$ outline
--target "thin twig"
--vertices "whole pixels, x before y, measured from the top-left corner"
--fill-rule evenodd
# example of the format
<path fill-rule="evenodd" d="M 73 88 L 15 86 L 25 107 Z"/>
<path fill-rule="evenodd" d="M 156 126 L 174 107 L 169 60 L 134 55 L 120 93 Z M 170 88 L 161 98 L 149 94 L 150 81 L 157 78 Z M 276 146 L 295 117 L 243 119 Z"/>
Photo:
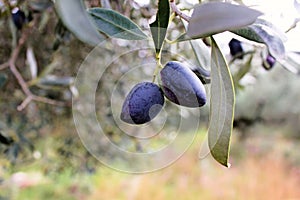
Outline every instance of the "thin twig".
<path fill-rule="evenodd" d="M 4 66 L 9 67 L 12 73 L 16 78 L 22 90 L 25 94 L 27 96 L 25 99 L 17 108 L 18 111 L 21 111 L 26 108 L 27 105 L 32 101 L 42 102 L 48 104 L 60 106 L 64 106 L 65 104 L 64 102 L 58 101 L 35 95 L 31 92 L 26 82 L 23 78 L 21 74 L 18 70 L 15 64 L 19 54 L 22 47 L 25 43 L 29 34 L 26 32 L 24 32 L 19 40 L 18 44 L 11 54 L 11 57 L 7 63 L 8 64 L 1 64 Z"/>
<path fill-rule="evenodd" d="M 183 19 L 188 22 L 190 21 L 191 17 L 187 15 L 181 11 L 180 11 L 176 5 L 175 1 L 174 0 L 170 0 L 170 5 L 173 12 L 177 14 L 175 15 L 177 15 Z"/>
<path fill-rule="evenodd" d="M 253 54 L 257 51 L 253 50 L 255 51 L 249 51 L 236 54 L 238 55 L 233 56 L 233 58 L 229 61 L 228 65 L 230 65 L 237 59 L 242 56 L 244 56 L 249 54 Z"/>
<path fill-rule="evenodd" d="M 0 65 L 0 71 L 5 69 L 9 67 L 9 62 L 6 62 Z"/>
<path fill-rule="evenodd" d="M 27 85 L 19 71 L 17 69 L 14 63 L 10 63 L 10 69 L 13 74 L 16 78 L 23 91 L 27 96 L 31 96 L 33 95 L 29 89 Z"/>
<path fill-rule="evenodd" d="M 15 63 L 18 57 L 20 50 L 25 42 L 27 38 L 27 34 L 24 33 L 20 39 L 18 44 L 14 50 L 13 51 L 11 55 L 11 57 L 8 63 L 11 71 L 16 78 L 23 91 L 27 96 L 31 96 L 32 94 L 22 76 L 18 70 L 17 69 L 15 65 Z"/>
<path fill-rule="evenodd" d="M 294 23 L 284 32 L 287 33 L 293 29 L 296 28 L 297 24 L 300 22 L 300 18 L 296 18 L 294 21 Z"/>
<path fill-rule="evenodd" d="M 21 111 L 26 108 L 28 104 L 32 101 L 32 97 L 31 96 L 27 96 L 27 97 L 17 108 L 18 111 Z"/>

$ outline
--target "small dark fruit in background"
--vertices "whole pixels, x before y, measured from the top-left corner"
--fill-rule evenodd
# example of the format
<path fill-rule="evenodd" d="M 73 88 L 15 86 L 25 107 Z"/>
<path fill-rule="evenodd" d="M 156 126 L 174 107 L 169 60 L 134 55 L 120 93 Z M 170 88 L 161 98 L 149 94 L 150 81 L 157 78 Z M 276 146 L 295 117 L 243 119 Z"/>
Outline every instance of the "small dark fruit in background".
<path fill-rule="evenodd" d="M 244 53 L 241 43 L 242 42 L 234 38 L 229 42 L 230 53 L 233 57 L 237 56 L 238 59 L 243 59 L 243 51 Z"/>
<path fill-rule="evenodd" d="M 206 70 L 204 70 L 198 67 L 191 69 L 194 74 L 198 77 L 203 84 L 209 84 L 210 82 L 210 72 Z"/>
<path fill-rule="evenodd" d="M 202 83 L 192 70 L 186 66 L 179 62 L 175 61 L 169 61 L 165 66 L 160 72 L 161 87 L 163 91 L 165 96 L 172 102 L 179 105 L 189 107 L 200 107 L 206 104 L 206 92 L 204 87 Z"/>
<path fill-rule="evenodd" d="M 262 66 L 267 70 L 269 70 L 273 68 L 273 67 L 276 63 L 276 57 L 275 59 L 272 55 L 268 54 L 265 60 L 263 61 Z"/>
<path fill-rule="evenodd" d="M 18 8 L 17 7 L 13 9 L 12 12 L 12 19 L 15 25 L 18 30 L 21 30 L 23 26 L 26 21 L 26 17 L 24 12 Z"/>
<path fill-rule="evenodd" d="M 121 115 L 120 117 L 122 121 L 132 124 L 143 124 L 148 122 L 152 120 L 161 110 L 163 106 L 164 102 L 164 97 L 162 91 L 159 86 L 153 83 L 149 82 L 143 82 L 134 86 L 129 93 L 126 98 L 123 104 Z"/>

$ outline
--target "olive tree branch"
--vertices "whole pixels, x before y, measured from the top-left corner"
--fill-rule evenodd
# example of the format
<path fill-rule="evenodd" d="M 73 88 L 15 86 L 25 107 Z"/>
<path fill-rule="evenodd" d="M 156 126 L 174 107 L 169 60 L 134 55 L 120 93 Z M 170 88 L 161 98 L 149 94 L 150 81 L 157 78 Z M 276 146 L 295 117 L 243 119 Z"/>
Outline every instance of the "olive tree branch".
<path fill-rule="evenodd" d="M 178 9 L 177 4 L 176 6 L 175 0 L 170 0 L 170 5 L 173 12 L 181 18 L 188 22 L 189 22 L 191 17 L 187 15 Z"/>
<path fill-rule="evenodd" d="M 6 62 L 0 65 L 0 71 L 5 69 L 9 67 L 9 62 Z"/>
<path fill-rule="evenodd" d="M 64 102 L 58 101 L 35 95 L 31 92 L 26 82 L 19 71 L 18 70 L 15 64 L 21 49 L 25 43 L 28 37 L 28 32 L 24 31 L 21 36 L 15 49 L 14 49 L 8 62 L 3 64 L 2 63 L 3 67 L 7 65 L 12 73 L 15 77 L 17 79 L 18 83 L 21 87 L 22 90 L 27 97 L 25 99 L 17 108 L 18 111 L 22 111 L 31 101 L 43 102 L 48 104 L 60 106 L 64 106 L 65 104 Z"/>

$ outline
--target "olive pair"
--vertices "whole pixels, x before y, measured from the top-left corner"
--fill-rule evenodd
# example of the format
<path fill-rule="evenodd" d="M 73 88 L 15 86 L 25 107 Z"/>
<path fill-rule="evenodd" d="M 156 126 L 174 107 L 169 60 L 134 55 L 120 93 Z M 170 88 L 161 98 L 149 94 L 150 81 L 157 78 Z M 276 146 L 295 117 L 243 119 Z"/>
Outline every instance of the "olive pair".
<path fill-rule="evenodd" d="M 206 94 L 205 89 L 202 83 L 198 77 L 186 66 L 179 62 L 173 61 L 169 61 L 160 72 L 160 88 L 157 84 L 150 82 L 143 82 L 138 84 L 134 86 L 127 96 L 123 104 L 122 110 L 120 118 L 125 122 L 132 124 L 143 124 L 148 122 L 152 120 L 161 110 L 164 104 L 164 96 L 172 102 L 179 105 L 189 107 L 200 107 L 206 104 Z"/>

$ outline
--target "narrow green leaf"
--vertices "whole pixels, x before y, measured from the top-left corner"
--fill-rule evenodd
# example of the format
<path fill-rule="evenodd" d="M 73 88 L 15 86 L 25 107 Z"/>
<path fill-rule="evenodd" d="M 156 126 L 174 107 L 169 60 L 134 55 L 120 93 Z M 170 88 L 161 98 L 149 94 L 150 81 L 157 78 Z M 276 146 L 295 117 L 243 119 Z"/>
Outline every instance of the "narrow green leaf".
<path fill-rule="evenodd" d="M 189 42 L 196 57 L 197 64 L 197 68 L 196 70 L 200 73 L 196 75 L 199 76 L 203 77 L 202 78 L 206 79 L 206 82 L 210 82 L 210 72 L 207 68 L 211 67 L 210 66 L 210 53 L 209 49 L 204 43 L 201 39 L 197 39 L 199 40 L 189 40 Z M 182 19 L 183 26 L 184 24 L 185 29 L 187 29 L 188 24 L 183 20 Z"/>
<path fill-rule="evenodd" d="M 188 36 L 186 35 L 188 34 L 184 33 L 182 34 L 177 38 L 173 41 L 176 42 L 180 42 L 185 41 L 192 40 L 194 39 Z"/>
<path fill-rule="evenodd" d="M 299 76 L 300 74 L 300 55 L 298 53 L 292 52 L 288 52 L 286 58 L 278 61 L 279 65 L 288 71 Z"/>
<path fill-rule="evenodd" d="M 197 66 L 200 70 L 204 76 L 208 77 L 210 76 L 210 72 L 206 69 L 210 66 L 210 53 L 207 46 L 206 46 L 202 40 L 192 40 L 190 41 L 189 41 L 192 47 L 192 49 L 196 57 L 197 62 L 198 64 Z"/>
<path fill-rule="evenodd" d="M 235 30 L 232 30 L 231 32 L 240 36 L 246 39 L 256 42 L 260 43 L 264 43 L 263 39 L 250 27 L 252 26 L 249 26 L 247 27 Z"/>
<path fill-rule="evenodd" d="M 272 33 L 271 29 L 268 29 L 263 26 L 252 25 L 254 26 L 250 27 L 259 35 L 267 46 L 269 51 L 272 56 L 279 60 L 284 58 L 285 56 L 285 47 L 282 40 L 277 36 Z"/>
<path fill-rule="evenodd" d="M 210 118 L 210 122 L 208 133 L 208 142 L 210 151 L 215 160 L 227 167 L 229 167 L 228 158 L 229 158 L 230 140 L 232 131 L 234 111 L 235 97 L 233 82 L 229 68 L 222 53 L 219 48 L 212 36 L 211 38 L 212 40 L 211 65 L 211 97 Z"/>
<path fill-rule="evenodd" d="M 60 18 L 66 27 L 80 40 L 90 45 L 95 46 L 105 39 L 97 30 L 95 26 L 94 26 L 87 13 L 82 0 L 56 0 L 55 3 L 55 7 L 58 14 Z"/>
<path fill-rule="evenodd" d="M 269 31 L 271 31 L 284 42 L 287 41 L 287 36 L 285 32 L 284 32 L 275 25 L 271 23 L 271 22 L 264 19 L 258 18 L 253 25 L 257 25 L 266 27 L 266 29 L 272 29 Z"/>
<path fill-rule="evenodd" d="M 201 4 L 196 6 L 190 20 L 187 35 L 193 38 L 200 38 L 208 36 L 225 31 L 237 29 L 254 23 L 258 16 L 260 16 L 262 13 L 256 10 L 240 5 L 236 5 L 228 3 L 218 2 L 212 2 L 208 3 Z"/>
<path fill-rule="evenodd" d="M 271 55 L 277 59 L 277 60 L 284 59 L 285 55 L 285 47 L 281 38 L 282 37 L 278 35 L 274 29 L 268 27 L 268 26 L 261 24 L 254 24 L 247 27 L 238 30 L 230 31 L 240 36 L 250 40 L 253 41 L 266 44 Z"/>
<path fill-rule="evenodd" d="M 166 34 L 169 22 L 170 13 L 170 9 L 169 0 L 159 0 L 158 5 L 158 10 L 156 16 L 156 21 L 154 21 L 151 25 L 150 23 L 150 28 L 154 42 L 157 56 L 160 53 Z"/>
<path fill-rule="evenodd" d="M 146 39 L 147 37 L 142 31 L 138 25 L 133 22 L 133 21 L 119 13 L 113 10 L 104 8 L 90 8 L 92 9 L 88 9 L 88 12 L 95 23 L 96 26 L 98 30 L 102 32 L 111 37 L 119 38 L 129 40 L 139 40 Z"/>
<path fill-rule="evenodd" d="M 287 59 L 286 60 L 290 62 L 292 64 L 296 66 L 300 69 L 300 54 L 295 52 L 288 52 L 287 57 Z"/>

